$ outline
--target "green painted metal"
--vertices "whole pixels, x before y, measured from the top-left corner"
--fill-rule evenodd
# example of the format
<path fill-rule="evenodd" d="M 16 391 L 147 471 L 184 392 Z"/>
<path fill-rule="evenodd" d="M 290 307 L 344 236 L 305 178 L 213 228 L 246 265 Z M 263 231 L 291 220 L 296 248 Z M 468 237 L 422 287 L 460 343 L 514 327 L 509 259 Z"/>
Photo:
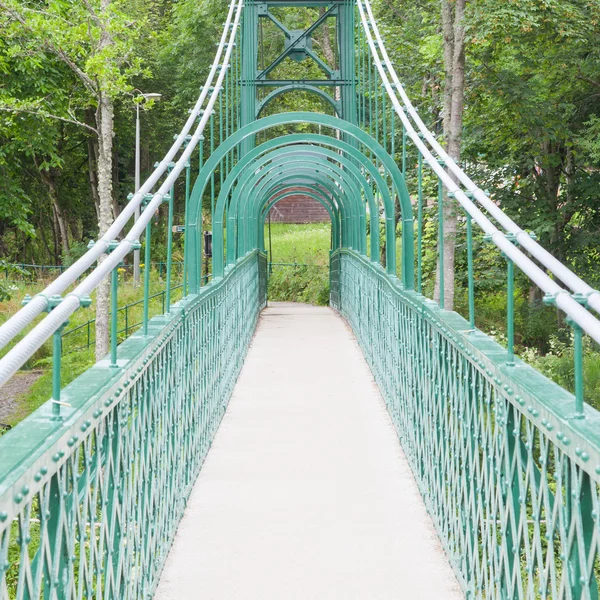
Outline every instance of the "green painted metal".
<path fill-rule="evenodd" d="M 151 219 L 146 221 L 143 321 L 118 328 L 118 282 L 116 261 L 112 267 L 111 353 L 61 391 L 62 326 L 53 328 L 53 399 L 0 440 L 0 598 L 95 599 L 151 598 L 189 494 L 232 391 L 261 309 L 266 305 L 269 269 L 277 264 L 265 255 L 264 225 L 271 206 L 299 190 L 324 205 L 331 219 L 330 301 L 351 326 L 372 369 L 441 540 L 467 598 L 597 599 L 600 573 L 600 414 L 585 404 L 583 392 L 583 328 L 573 320 L 575 396 L 549 381 L 514 355 L 514 268 L 525 262 L 491 236 L 507 257 L 507 349 L 475 328 L 472 220 L 489 232 L 482 219 L 462 198 L 481 200 L 480 190 L 452 191 L 466 212 L 469 321 L 444 309 L 443 248 L 444 187 L 451 190 L 445 172 L 423 143 L 431 143 L 429 132 L 417 134 L 407 119 L 412 107 L 400 107 L 387 78 L 394 68 L 382 65 L 376 28 L 365 20 L 371 10 L 367 0 L 249 1 L 230 5 L 231 36 L 218 47 L 231 52 L 231 59 L 214 65 L 220 81 L 209 78 L 210 103 L 198 105 L 191 119 L 211 128 L 205 149 L 202 135 L 184 137 L 183 150 L 193 138 L 198 147 L 198 176 L 191 191 L 190 152 L 176 163 L 164 160 L 161 173 L 174 167 L 185 174 L 185 240 L 182 299 L 172 305 L 172 232 L 175 180 L 170 178 L 157 195 L 144 188 L 146 216 L 168 201 L 166 281 L 161 315 L 150 318 Z M 424 159 L 438 180 L 438 249 L 441 269 L 440 306 L 423 296 Z M 331 105 L 338 117 L 302 112 L 256 118 L 274 98 L 299 89 L 317 94 Z M 284 52 L 269 65 L 259 65 L 259 21 L 267 18 L 284 34 Z M 313 51 L 311 36 L 327 18 L 334 20 L 340 65 L 328 65 Z M 202 203 L 210 204 L 216 278 L 202 287 Z M 313 60 L 323 73 L 323 79 L 268 79 L 285 58 Z M 272 10 L 291 6 L 325 8 L 309 29 L 289 30 Z M 416 211 L 417 290 L 413 292 L 415 260 L 413 210 L 405 180 L 415 147 L 417 152 Z M 332 134 L 289 133 L 256 145 L 256 138 L 300 124 L 323 127 Z M 402 223 L 402 279 L 396 279 L 396 196 L 400 204 Z M 380 265 L 380 213 L 384 214 L 386 267 Z M 397 117 L 401 148 L 400 168 L 395 164 Z M 118 336 L 141 325 L 141 329 L 117 347 Z M 234 11 L 241 16 L 241 41 L 236 42 Z M 49 310 L 61 306 L 61 296 L 51 296 L 45 304 Z M 583 308 L 590 299 L 583 293 L 573 297 Z M 558 305 L 556 292 L 544 298 L 550 305 Z M 144 224 L 129 243 L 134 248 Z M 371 238 L 367 253 L 367 214 Z"/>
<path fill-rule="evenodd" d="M 271 165 L 254 174 L 248 170 L 251 175 L 248 186 L 254 189 L 253 198 L 243 193 L 244 181 L 234 192 L 227 217 L 233 221 L 238 215 L 237 206 L 241 204 L 240 211 L 244 216 L 244 203 L 260 207 L 248 209 L 249 215 L 246 220 L 256 220 L 255 215 L 260 214 L 260 208 L 271 197 L 271 189 L 264 189 L 275 179 L 275 185 L 280 181 L 286 179 L 284 175 L 289 172 L 287 179 L 297 179 L 298 175 L 312 176 L 315 171 L 320 175 L 325 175 L 333 181 L 340 181 L 344 190 L 343 197 L 348 200 L 350 206 L 342 207 L 342 211 L 350 226 L 348 230 L 349 236 L 345 241 L 347 246 L 359 249 L 363 254 L 366 250 L 366 221 L 361 198 L 359 185 L 363 184 L 363 191 L 369 194 L 369 203 L 376 206 L 369 187 L 356 171 L 354 165 L 338 155 L 335 159 L 345 164 L 347 170 L 358 180 L 345 176 L 345 170 L 326 160 L 320 159 L 307 160 L 306 155 L 294 156 L 297 149 L 293 147 L 277 151 L 275 157 L 267 155 L 265 160 L 272 160 Z M 242 254 L 246 248 L 246 244 L 255 245 L 258 232 L 255 225 L 252 232 L 245 229 L 246 235 L 241 244 Z M 218 262 L 214 260 L 214 270 L 219 268 Z M 217 217 L 215 225 L 220 225 Z M 228 262 L 235 257 L 232 254 Z M 256 185 L 261 178 L 260 186 Z M 217 246 L 213 258 L 215 259 Z"/>
<path fill-rule="evenodd" d="M 256 118 L 260 118 L 260 116 L 263 111 L 273 100 L 281 95 L 291 92 L 298 91 L 306 91 L 314 94 L 320 97 L 328 103 L 333 109 L 338 117 L 341 113 L 340 102 L 336 100 L 330 95 L 318 87 L 300 82 L 292 84 L 284 85 L 269 93 L 258 105 L 257 110 Z"/>
<path fill-rule="evenodd" d="M 245 140 L 252 139 L 256 133 L 280 125 L 287 125 L 306 122 L 341 131 L 363 145 L 376 155 L 391 177 L 395 188 L 398 192 L 401 207 L 403 228 L 402 243 L 402 278 L 404 286 L 408 289 L 412 289 L 414 285 L 414 238 L 412 208 L 406 185 L 400 171 L 392 158 L 381 145 L 354 124 L 324 114 L 301 113 L 286 113 L 263 118 L 244 126 L 220 145 L 206 162 L 194 185 L 191 198 L 192 210 L 190 225 L 190 234 L 195 229 L 194 237 L 198 238 L 197 225 L 199 218 L 199 199 L 209 177 L 223 155 Z M 390 273 L 395 274 L 396 270 L 395 239 L 395 221 L 393 205 L 388 213 L 386 209 L 386 247 L 388 251 L 386 266 Z M 221 244 L 221 231 L 213 231 L 213 244 Z M 190 263 L 190 279 L 197 266 Z M 196 250 L 190 250 L 190 256 L 197 256 Z M 199 244 L 199 240 L 194 241 L 190 238 L 189 243 Z"/>
<path fill-rule="evenodd" d="M 233 389 L 260 312 L 266 303 L 266 255 L 255 251 L 240 259 L 222 278 L 172 306 L 170 312 L 150 320 L 146 337 L 141 331 L 120 344 L 118 368 L 100 362 L 62 390 L 61 404 L 44 405 L 0 439 L 0 598 L 113 598 L 151 598 L 187 499 Z"/>
<path fill-rule="evenodd" d="M 383 198 L 385 209 L 389 211 L 393 210 L 393 202 L 389 191 L 377 168 L 351 145 L 331 137 L 312 134 L 294 134 L 280 137 L 260 145 L 257 149 L 247 155 L 232 171 L 229 178 L 219 193 L 221 203 L 228 193 L 238 174 L 248 165 L 250 160 L 257 158 L 269 150 L 289 144 L 301 142 L 327 145 L 341 150 L 362 166 L 376 182 Z M 371 258 L 378 261 L 379 227 L 379 220 L 377 220 L 377 236 L 372 236 Z M 199 185 L 195 190 L 193 197 L 197 199 L 202 196 L 202 189 Z M 378 208 L 370 203 L 371 214 L 378 214 Z M 394 231 L 386 231 L 387 240 L 393 239 Z M 386 226 L 389 230 L 392 226 L 393 221 L 386 219 Z M 191 228 L 191 234 L 196 226 L 192 223 Z M 196 229 L 196 236 L 199 236 Z"/>
<path fill-rule="evenodd" d="M 350 173 L 362 189 L 371 215 L 377 215 L 376 228 L 376 235 L 371 236 L 371 259 L 379 262 L 379 208 L 371 188 L 364 177 L 357 169 L 354 162 L 362 166 L 375 181 L 383 199 L 384 207 L 389 207 L 393 205 L 391 195 L 385 183 L 378 170 L 349 144 L 336 140 L 333 144 L 327 136 L 306 135 L 284 136 L 276 138 L 282 142 L 267 145 L 280 148 L 283 143 L 302 140 L 306 143 L 313 142 L 318 142 L 338 148 L 348 154 L 351 160 L 346 160 L 344 155 L 332 152 L 326 149 L 312 146 L 301 146 L 292 151 L 288 148 L 279 151 L 274 155 L 278 158 L 294 151 L 302 153 L 317 153 L 327 158 L 341 163 L 342 167 Z M 357 194 L 358 208 L 360 215 L 361 223 L 359 223 L 360 237 L 365 234 L 366 222 L 365 215 L 361 208 L 362 202 Z M 240 197 L 243 199 L 248 197 L 241 186 L 252 185 L 252 179 L 248 183 L 240 177 Z M 252 165 L 253 169 L 264 164 L 264 157 Z M 260 198 L 260 193 L 255 189 L 254 194 L 256 198 Z M 395 232 L 387 231 L 386 236 L 393 236 Z M 345 186 L 341 186 L 344 192 L 348 192 Z M 338 175 L 337 179 L 342 181 L 343 177 Z M 255 213 L 251 209 L 250 216 Z M 244 166 L 240 162 L 240 167 Z M 325 163 L 329 167 L 329 163 Z"/>
<path fill-rule="evenodd" d="M 515 357 L 515 366 L 507 366 L 506 349 L 481 332 L 472 332 L 469 323 L 456 313 L 444 310 L 415 292 L 404 290 L 378 266 L 344 248 L 331 254 L 331 303 L 351 325 L 381 390 L 433 522 L 467 598 L 598 598 L 600 486 L 600 412 L 579 403 L 582 418 L 565 418 L 565 407 L 575 405 L 573 396 Z"/>

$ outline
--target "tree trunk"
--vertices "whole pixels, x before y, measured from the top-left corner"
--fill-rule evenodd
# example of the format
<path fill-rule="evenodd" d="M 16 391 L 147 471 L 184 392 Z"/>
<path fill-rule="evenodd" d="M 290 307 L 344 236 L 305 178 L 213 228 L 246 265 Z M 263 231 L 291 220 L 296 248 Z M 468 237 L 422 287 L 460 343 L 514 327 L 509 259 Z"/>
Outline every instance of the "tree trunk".
<path fill-rule="evenodd" d="M 443 28 L 445 73 L 446 77 L 444 97 L 443 126 L 447 152 L 456 163 L 460 163 L 464 106 L 465 74 L 465 39 L 464 16 L 466 0 L 457 0 L 453 2 L 442 0 L 442 20 Z M 442 252 L 444 264 L 444 287 L 443 296 L 445 309 L 453 311 L 455 291 L 455 252 L 457 228 L 458 202 L 444 194 L 444 206 L 443 215 L 444 235 Z M 435 288 L 435 299 L 439 302 L 441 298 L 440 287 L 440 263 L 438 259 Z"/>
<path fill-rule="evenodd" d="M 114 108 L 112 100 L 101 80 L 98 91 L 98 104 L 96 112 L 96 118 L 98 137 L 97 169 L 99 214 L 98 228 L 100 239 L 105 233 L 113 222 L 112 203 L 113 197 L 112 160 L 114 121 Z M 110 279 L 108 275 L 97 288 L 96 301 L 96 346 L 95 355 L 97 361 L 103 358 L 109 350 L 109 312 L 110 290 Z M 98 49 L 100 53 L 113 43 L 107 30 L 103 27 Z M 101 19 L 109 20 L 108 11 L 111 0 L 100 0 Z M 104 256 L 97 261 L 101 264 L 106 257 Z"/>
<path fill-rule="evenodd" d="M 68 224 L 64 212 L 60 206 L 58 196 L 58 191 L 55 179 L 55 175 L 50 170 L 41 168 L 41 164 L 38 157 L 34 155 L 34 163 L 42 181 L 47 188 L 52 208 L 55 225 L 59 234 L 63 257 L 69 252 L 69 247 Z"/>
<path fill-rule="evenodd" d="M 113 219 L 112 208 L 112 142 L 114 113 L 112 101 L 107 95 L 101 92 L 97 111 L 98 147 L 97 172 L 98 181 L 99 215 L 98 229 L 100 237 L 104 235 L 112 223 Z M 96 360 L 102 359 L 108 351 L 109 343 L 109 324 L 110 278 L 107 276 L 97 288 L 96 303 Z M 106 257 L 102 256 L 98 263 L 101 263 Z"/>
<path fill-rule="evenodd" d="M 97 164 L 98 156 L 98 143 L 96 138 L 90 135 L 87 139 L 88 149 L 88 173 L 90 185 L 90 189 L 95 208 L 98 221 L 100 220 L 100 202 L 98 192 Z M 95 116 L 92 109 L 86 109 L 85 114 L 85 120 L 88 125 L 95 127 L 97 124 L 95 121 Z"/>

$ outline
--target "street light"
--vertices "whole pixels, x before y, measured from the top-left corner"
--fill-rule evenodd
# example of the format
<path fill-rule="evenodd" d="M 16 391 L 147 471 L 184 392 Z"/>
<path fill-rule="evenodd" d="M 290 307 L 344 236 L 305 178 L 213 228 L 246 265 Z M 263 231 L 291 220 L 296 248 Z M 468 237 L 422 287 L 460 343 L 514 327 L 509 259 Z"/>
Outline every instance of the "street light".
<path fill-rule="evenodd" d="M 142 101 L 136 103 L 136 129 L 135 152 L 135 183 L 134 181 L 135 192 L 137 193 L 140 187 L 140 107 Z M 140 282 L 140 249 L 134 249 L 134 286 L 138 286 Z M 159 101 L 162 96 L 160 93 L 140 93 L 138 98 L 143 98 L 143 102 L 146 102 L 150 100 Z M 139 204 L 135 211 L 134 221 L 137 221 L 140 216 L 140 209 Z"/>

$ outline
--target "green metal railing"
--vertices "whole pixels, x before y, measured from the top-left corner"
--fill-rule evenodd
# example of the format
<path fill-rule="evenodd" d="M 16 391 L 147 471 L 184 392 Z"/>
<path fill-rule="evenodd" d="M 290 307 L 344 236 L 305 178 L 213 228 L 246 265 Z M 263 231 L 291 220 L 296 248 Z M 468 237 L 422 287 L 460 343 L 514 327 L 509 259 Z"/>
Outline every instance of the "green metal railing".
<path fill-rule="evenodd" d="M 468 598 L 598 598 L 600 526 L 600 413 L 589 406 L 581 407 L 581 415 L 577 414 L 575 397 L 515 357 L 513 367 L 506 362 L 506 349 L 481 332 L 472 330 L 470 324 L 457 313 L 441 310 L 437 304 L 412 291 L 406 291 L 379 267 L 350 250 L 335 251 L 331 259 L 331 304 L 345 317 L 355 333 L 384 398 L 428 510 L 456 574 Z"/>
<path fill-rule="evenodd" d="M 61 416 L 57 419 L 50 401 L 0 439 L 0 598 L 151 598 L 186 502 L 232 392 L 260 312 L 266 303 L 266 257 L 255 250 L 240 260 L 221 279 L 203 287 L 198 295 L 189 296 L 171 307 L 170 312 L 150 320 L 147 337 L 138 331 L 119 346 L 119 369 L 114 369 L 105 361 L 94 366 L 63 390 Z"/>
<path fill-rule="evenodd" d="M 95 325 L 96 319 L 91 319 L 82 324 L 65 331 L 61 335 L 62 340 L 61 347 L 62 355 L 64 356 L 77 351 L 85 350 L 95 345 Z M 124 328 L 116 330 L 118 339 L 123 335 L 127 337 L 142 325 L 144 321 L 131 322 L 129 315 L 131 310 L 143 304 L 144 300 L 143 298 L 135 302 L 119 307 L 117 311 L 117 315 L 123 315 L 121 319 L 125 321 Z M 149 296 L 150 301 L 160 298 L 161 310 L 157 310 L 157 314 L 165 314 L 165 302 L 166 290 L 162 290 Z M 65 348 L 65 343 L 72 338 L 83 337 L 86 341 L 78 346 Z M 181 289 L 184 285 L 173 286 L 172 290 Z M 109 317 L 111 316 L 111 312 L 109 312 Z"/>
<path fill-rule="evenodd" d="M 85 350 L 95 345 L 95 319 L 91 319 L 86 322 L 65 331 L 61 335 L 62 339 L 61 350 L 63 356 L 70 354 L 77 351 Z M 117 339 L 126 338 L 144 324 L 142 320 L 132 320 L 130 313 L 135 309 L 145 304 L 143 298 L 139 300 L 119 307 L 117 313 L 120 315 L 117 322 L 124 323 L 121 329 L 117 330 Z M 155 310 L 155 314 L 164 314 L 166 311 L 166 290 L 162 290 L 149 296 L 150 304 L 154 300 L 158 300 L 159 304 Z M 207 284 L 210 278 L 210 274 L 202 277 L 203 286 Z M 183 288 L 183 284 L 172 286 L 171 290 L 175 291 Z M 78 342 L 71 342 L 71 337 L 81 341 L 76 345 Z M 65 347 L 68 342 L 69 346 Z"/>

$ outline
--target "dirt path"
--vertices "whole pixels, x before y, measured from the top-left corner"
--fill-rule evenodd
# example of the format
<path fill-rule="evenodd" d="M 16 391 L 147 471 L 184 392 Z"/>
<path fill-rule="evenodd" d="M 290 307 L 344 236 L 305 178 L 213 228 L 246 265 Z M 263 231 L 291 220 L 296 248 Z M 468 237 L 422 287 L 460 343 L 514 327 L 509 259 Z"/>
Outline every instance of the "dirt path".
<path fill-rule="evenodd" d="M 4 386 L 0 388 L 0 423 L 5 423 L 17 407 L 17 398 L 29 389 L 34 382 L 43 374 L 43 371 L 29 371 L 15 374 Z"/>

